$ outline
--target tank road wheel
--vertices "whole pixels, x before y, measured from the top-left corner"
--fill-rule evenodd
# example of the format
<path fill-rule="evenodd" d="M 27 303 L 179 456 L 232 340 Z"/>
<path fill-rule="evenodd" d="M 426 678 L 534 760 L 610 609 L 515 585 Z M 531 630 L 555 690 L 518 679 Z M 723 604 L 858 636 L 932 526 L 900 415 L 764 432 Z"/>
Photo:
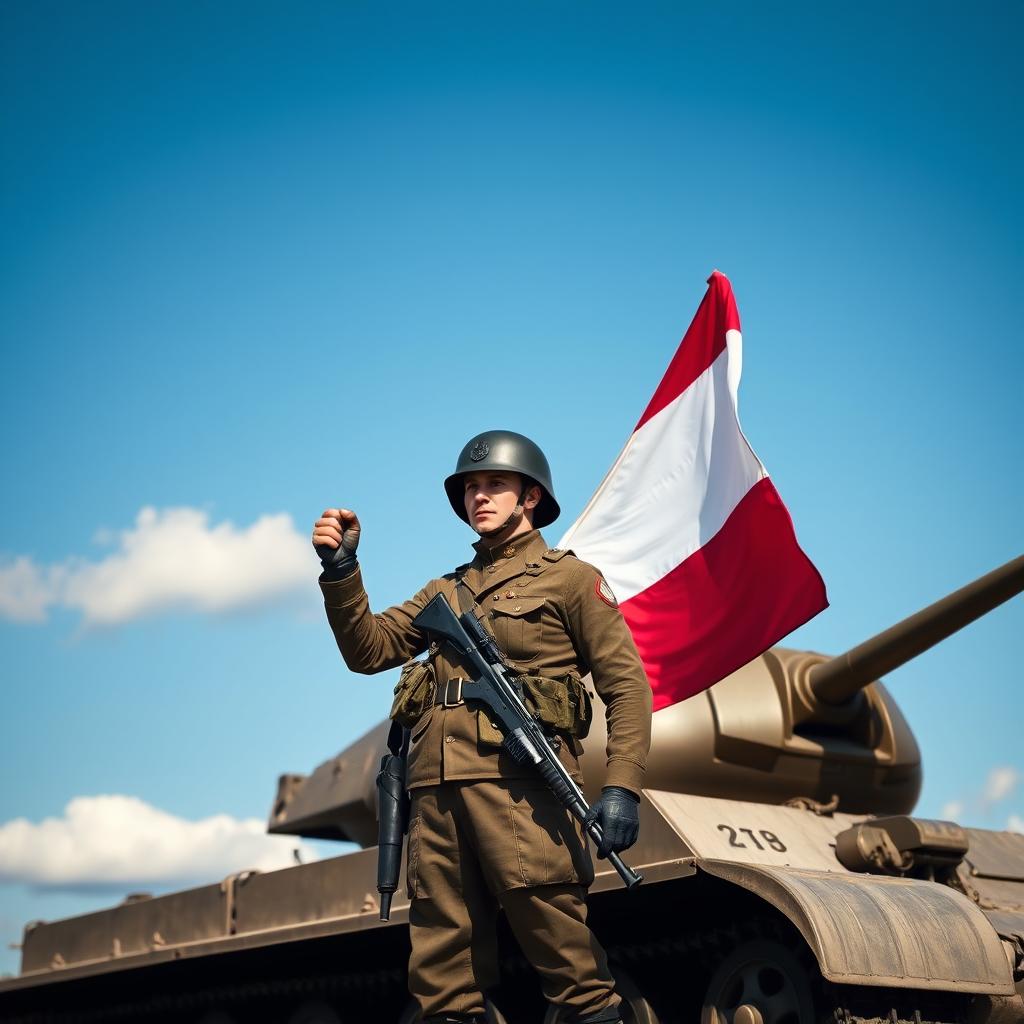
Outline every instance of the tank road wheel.
<path fill-rule="evenodd" d="M 615 989 L 621 1000 L 620 1012 L 623 1024 L 659 1024 L 659 1020 L 651 1005 L 630 976 L 614 966 L 612 972 L 615 982 Z M 560 1009 L 549 1003 L 543 1024 L 560 1024 L 562 1017 Z"/>
<path fill-rule="evenodd" d="M 769 939 L 755 939 L 739 946 L 728 952 L 709 981 L 702 1008 L 701 1024 L 814 1024 L 816 1017 L 810 980 L 805 969 L 792 951 L 779 942 Z"/>

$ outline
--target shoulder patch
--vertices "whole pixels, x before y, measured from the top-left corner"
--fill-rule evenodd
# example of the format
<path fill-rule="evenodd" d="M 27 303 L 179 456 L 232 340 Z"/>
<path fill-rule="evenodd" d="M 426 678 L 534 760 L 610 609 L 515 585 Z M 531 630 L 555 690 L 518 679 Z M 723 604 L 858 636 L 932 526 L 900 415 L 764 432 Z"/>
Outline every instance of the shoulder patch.
<path fill-rule="evenodd" d="M 612 607 L 618 607 L 618 603 L 610 586 L 602 575 L 598 574 L 595 581 L 595 592 L 598 597 L 607 604 Z"/>
<path fill-rule="evenodd" d="M 556 562 L 564 557 L 574 553 L 569 549 L 552 548 L 544 552 L 542 557 L 548 561 L 552 562 Z"/>

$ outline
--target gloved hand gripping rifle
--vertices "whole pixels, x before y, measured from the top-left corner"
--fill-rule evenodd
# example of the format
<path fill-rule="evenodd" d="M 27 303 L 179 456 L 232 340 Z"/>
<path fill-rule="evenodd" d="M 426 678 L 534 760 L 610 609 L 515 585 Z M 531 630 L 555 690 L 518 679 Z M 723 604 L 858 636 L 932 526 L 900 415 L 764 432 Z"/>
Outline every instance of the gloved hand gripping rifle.
<path fill-rule="evenodd" d="M 541 726 L 523 702 L 520 686 L 513 670 L 506 664 L 494 638 L 487 633 L 470 610 L 458 617 L 442 593 L 430 600 L 413 621 L 413 626 L 442 638 L 455 650 L 461 661 L 472 670 L 474 678 L 463 683 L 462 694 L 465 699 L 482 703 L 503 736 L 503 746 L 519 764 L 534 766 L 559 801 L 584 827 L 592 839 L 600 845 L 603 835 L 601 825 L 596 821 L 587 824 L 585 819 L 589 808 L 581 791 L 561 762 Z M 642 882 L 642 877 L 626 865 L 615 852 L 607 856 L 629 890 Z"/>

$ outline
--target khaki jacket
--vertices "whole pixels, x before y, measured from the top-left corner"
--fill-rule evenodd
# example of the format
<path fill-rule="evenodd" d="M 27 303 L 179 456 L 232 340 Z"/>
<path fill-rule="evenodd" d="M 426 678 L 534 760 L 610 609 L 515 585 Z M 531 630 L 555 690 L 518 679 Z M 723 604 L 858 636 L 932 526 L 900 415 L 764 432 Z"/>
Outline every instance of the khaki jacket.
<path fill-rule="evenodd" d="M 357 673 L 373 673 L 393 668 L 428 650 L 429 638 L 411 624 L 413 619 L 436 593 L 444 593 L 455 611 L 460 610 L 455 586 L 460 577 L 475 599 L 475 609 L 515 669 L 550 677 L 592 673 L 594 687 L 606 706 L 608 730 L 606 785 L 618 785 L 639 794 L 650 743 L 651 690 L 631 636 L 615 600 L 598 570 L 566 551 L 550 549 L 536 529 L 492 551 L 478 541 L 473 561 L 438 579 L 431 580 L 411 600 L 373 615 L 358 571 L 339 581 L 321 581 L 327 616 L 346 665 Z M 408 767 L 408 784 L 411 789 L 451 780 L 529 777 L 531 769 L 518 765 L 499 745 L 500 737 L 486 715 L 463 706 L 432 706 L 413 728 Z M 440 693 L 449 679 L 466 678 L 468 672 L 444 649 L 429 646 Z M 561 745 L 560 758 L 579 783 L 578 743 L 569 740 Z"/>

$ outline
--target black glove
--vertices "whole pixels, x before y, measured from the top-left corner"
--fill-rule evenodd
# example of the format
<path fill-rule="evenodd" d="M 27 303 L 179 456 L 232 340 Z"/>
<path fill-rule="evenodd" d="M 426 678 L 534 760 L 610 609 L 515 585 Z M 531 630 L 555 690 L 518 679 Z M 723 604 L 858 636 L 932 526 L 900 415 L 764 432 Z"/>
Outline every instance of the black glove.
<path fill-rule="evenodd" d="M 359 542 L 361 527 L 357 516 L 352 511 L 345 509 L 328 509 L 314 526 L 313 538 L 315 551 L 320 560 L 324 570 L 322 579 L 326 581 L 337 581 L 353 573 L 357 567 L 356 549 Z M 332 539 L 340 535 L 340 542 L 336 548 L 327 543 L 317 544 L 317 538 Z"/>
<path fill-rule="evenodd" d="M 587 826 L 596 821 L 600 824 L 603 832 L 603 838 L 597 850 L 598 858 L 606 858 L 610 852 L 618 853 L 631 847 L 637 840 L 639 829 L 639 798 L 630 791 L 618 786 L 609 786 L 603 788 L 601 797 L 591 805 L 585 820 Z"/>
<path fill-rule="evenodd" d="M 339 580 L 353 573 L 357 567 L 358 563 L 355 550 L 349 550 L 343 541 L 338 547 L 333 549 L 325 545 L 316 546 L 315 550 L 321 561 L 324 570 L 323 577 L 328 582 Z"/>

